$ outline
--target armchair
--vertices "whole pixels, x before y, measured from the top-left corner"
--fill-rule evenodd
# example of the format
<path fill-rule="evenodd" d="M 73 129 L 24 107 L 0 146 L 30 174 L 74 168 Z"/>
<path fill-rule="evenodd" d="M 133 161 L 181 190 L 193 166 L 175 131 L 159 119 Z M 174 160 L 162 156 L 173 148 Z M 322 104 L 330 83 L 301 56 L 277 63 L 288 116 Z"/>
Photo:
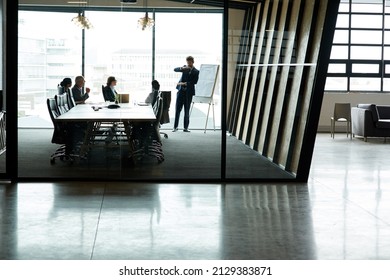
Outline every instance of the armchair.
<path fill-rule="evenodd" d="M 352 132 L 353 136 L 362 136 L 366 142 L 368 137 L 390 137 L 390 105 L 361 104 L 358 104 L 357 107 L 353 107 L 351 111 L 352 121 Z"/>

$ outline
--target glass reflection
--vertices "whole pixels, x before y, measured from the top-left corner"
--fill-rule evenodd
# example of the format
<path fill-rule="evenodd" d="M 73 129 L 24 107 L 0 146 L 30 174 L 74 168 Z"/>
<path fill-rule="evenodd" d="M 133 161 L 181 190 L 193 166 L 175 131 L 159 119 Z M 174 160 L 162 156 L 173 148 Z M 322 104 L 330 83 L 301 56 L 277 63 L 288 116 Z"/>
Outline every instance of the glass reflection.
<path fill-rule="evenodd" d="M 287 185 L 230 185 L 225 187 L 223 192 L 225 196 L 223 207 L 223 219 L 224 231 L 222 243 L 224 249 L 222 254 L 224 259 L 240 259 L 243 255 L 247 259 L 317 259 L 310 207 L 307 186 Z"/>
<path fill-rule="evenodd" d="M 213 179 L 220 178 L 220 131 L 205 134 L 198 129 L 204 128 L 208 107 L 194 106 L 191 114 L 192 133 L 184 136 L 181 131 L 174 137 L 171 133 L 175 111 L 176 85 L 180 77 L 172 68 L 182 65 L 188 55 L 195 57 L 197 67 L 209 63 L 221 63 L 222 51 L 222 16 L 221 11 L 206 13 L 189 12 L 182 9 L 170 13 L 155 11 L 156 29 L 145 32 L 137 28 L 137 19 L 145 13 L 129 11 L 99 11 L 89 10 L 84 12 L 95 28 L 82 32 L 68 19 L 74 14 L 55 12 L 39 12 L 37 6 L 37 11 L 20 11 L 19 66 L 19 154 L 24 156 L 19 159 L 19 177 L 36 177 L 97 178 L 116 179 L 120 178 L 132 180 L 147 179 Z M 72 166 L 61 161 L 51 166 L 47 164 L 50 156 L 57 147 L 49 142 L 52 136 L 52 127 L 46 106 L 46 98 L 54 96 L 57 92 L 57 84 L 65 77 L 72 77 L 81 74 L 82 63 L 85 63 L 86 86 L 91 89 L 89 102 L 103 102 L 101 88 L 109 76 L 115 76 L 118 81 L 116 89 L 119 93 L 128 93 L 132 104 L 143 102 L 151 91 L 151 80 L 158 79 L 161 85 L 160 90 L 171 91 L 170 122 L 160 127 L 169 138 L 163 138 L 166 161 L 160 165 L 148 158 L 136 167 L 128 160 L 128 145 L 98 147 L 90 152 L 91 157 Z M 220 126 L 221 93 L 218 91 L 216 105 L 217 130 Z M 177 41 L 178 33 L 191 33 L 191 45 L 184 40 Z M 41 26 L 42 22 L 55 22 L 46 29 L 53 28 L 56 32 L 46 32 L 43 36 L 39 30 L 46 30 Z M 175 25 L 181 21 L 186 21 L 187 25 Z M 205 155 L 194 161 L 200 152 Z M 29 46 L 33 54 L 27 56 Z M 80 55 L 85 46 L 85 56 Z M 178 167 L 185 169 L 177 173 Z M 211 160 L 203 161 L 206 156 Z M 176 32 L 172 32 L 174 24 Z M 28 143 L 34 145 L 33 150 Z M 28 68 L 32 63 L 35 67 Z M 34 21 L 37 16 L 39 20 Z"/>

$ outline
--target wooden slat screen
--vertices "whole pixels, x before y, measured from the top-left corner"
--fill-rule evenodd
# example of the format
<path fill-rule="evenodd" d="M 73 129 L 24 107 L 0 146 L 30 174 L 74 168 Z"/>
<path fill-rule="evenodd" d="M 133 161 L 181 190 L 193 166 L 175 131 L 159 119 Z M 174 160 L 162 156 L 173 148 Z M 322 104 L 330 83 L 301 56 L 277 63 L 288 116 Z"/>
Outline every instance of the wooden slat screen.
<path fill-rule="evenodd" d="M 304 149 L 303 145 L 307 129 L 308 118 L 319 118 L 317 114 L 310 114 L 314 93 L 324 81 L 323 77 L 318 77 L 319 69 L 327 68 L 327 62 L 320 65 L 318 61 L 320 56 L 326 54 L 329 60 L 330 48 L 330 43 L 323 40 L 325 32 L 330 32 L 333 38 L 335 20 L 329 10 L 337 12 L 338 1 L 322 0 L 266 0 L 247 10 L 246 19 L 243 24 L 242 43 L 237 63 L 227 122 L 228 132 L 285 170 L 295 175 L 299 169 L 299 163 L 302 158 Z M 333 18 L 327 21 L 329 15 Z"/>

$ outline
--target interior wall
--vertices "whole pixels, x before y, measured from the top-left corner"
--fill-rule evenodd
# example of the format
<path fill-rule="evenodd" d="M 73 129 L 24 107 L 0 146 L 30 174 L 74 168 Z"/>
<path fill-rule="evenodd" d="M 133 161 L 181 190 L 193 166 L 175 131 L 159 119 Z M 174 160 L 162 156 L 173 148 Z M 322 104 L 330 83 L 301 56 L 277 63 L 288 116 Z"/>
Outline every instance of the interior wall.
<path fill-rule="evenodd" d="M 330 118 L 333 114 L 334 108 L 334 103 L 351 103 L 352 107 L 360 103 L 378 104 L 385 105 L 390 105 L 390 99 L 386 93 L 379 93 L 357 92 L 347 92 L 349 93 L 341 92 L 325 92 L 322 106 L 321 110 L 319 123 L 318 128 L 318 132 L 330 132 Z M 336 126 L 336 131 L 343 132 L 345 131 L 345 127 L 341 124 Z"/>
<path fill-rule="evenodd" d="M 238 58 L 242 32 L 243 24 L 245 16 L 245 10 L 229 9 L 228 29 L 228 67 L 227 72 L 228 70 L 227 77 L 227 108 L 230 108 L 230 102 L 232 95 L 233 86 L 236 67 Z"/>

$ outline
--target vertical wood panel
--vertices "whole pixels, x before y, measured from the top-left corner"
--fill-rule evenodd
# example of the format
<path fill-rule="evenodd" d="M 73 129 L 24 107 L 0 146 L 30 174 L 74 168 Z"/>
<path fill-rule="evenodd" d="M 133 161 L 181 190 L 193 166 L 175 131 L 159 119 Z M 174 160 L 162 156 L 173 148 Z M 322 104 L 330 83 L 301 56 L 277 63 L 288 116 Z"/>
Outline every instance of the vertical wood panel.
<path fill-rule="evenodd" d="M 263 47 L 265 32 L 268 16 L 269 2 L 271 1 L 266 0 L 263 7 L 263 16 L 261 20 L 259 31 L 258 42 L 256 42 L 257 46 L 257 51 L 255 57 L 254 66 L 252 66 L 253 74 L 249 93 L 248 106 L 247 106 L 250 111 L 246 114 L 243 131 L 242 139 L 252 147 L 254 145 L 248 142 L 248 131 L 249 127 L 251 127 L 253 123 L 255 113 L 257 106 L 257 101 L 260 98 L 255 98 L 255 90 L 258 95 L 263 95 L 259 91 L 256 85 L 257 85 L 258 75 L 260 67 L 259 64 L 261 62 L 261 58 L 263 50 Z"/>
<path fill-rule="evenodd" d="M 299 105 L 300 96 L 304 90 L 305 82 L 308 87 L 312 88 L 312 81 L 307 80 L 302 82 L 304 68 L 309 66 L 296 66 L 295 69 L 290 94 L 289 102 L 286 109 L 286 113 L 285 124 L 281 133 L 280 152 L 278 156 L 277 162 L 283 166 L 286 166 L 289 149 L 295 147 L 291 147 L 292 136 L 294 127 L 296 129 L 295 123 L 297 118 L 302 118 L 308 112 L 296 112 Z M 316 59 L 313 61 L 307 59 L 306 54 L 311 45 L 318 43 L 319 42 L 313 42 L 309 43 L 310 32 L 313 20 L 313 13 L 315 2 L 313 1 L 306 1 L 304 4 L 304 10 L 302 14 L 301 24 L 298 28 L 297 32 L 299 40 L 297 58 L 297 64 L 300 65 L 305 64 L 305 62 L 316 64 Z"/>
<path fill-rule="evenodd" d="M 226 55 L 227 74 L 230 78 L 226 80 L 226 91 L 227 95 L 225 101 L 226 99 L 226 110 L 227 108 L 226 117 L 226 125 L 228 132 L 231 127 L 231 120 L 233 104 L 234 99 L 232 95 L 233 90 L 236 85 L 237 79 L 236 72 L 239 70 L 236 66 L 242 55 L 241 38 L 243 24 L 246 25 L 247 17 L 247 11 L 238 10 L 234 9 L 225 8 L 229 11 L 224 14 L 224 23 L 227 27 L 226 28 L 228 36 L 224 36 L 224 43 L 226 39 L 226 42 L 223 47 L 226 48 Z"/>
<path fill-rule="evenodd" d="M 245 60 L 247 64 L 254 63 L 254 66 L 237 67 L 246 77 L 240 77 L 241 84 L 238 106 L 234 114 L 236 135 L 248 145 L 287 171 L 296 174 L 297 178 L 301 178 L 300 173 L 308 174 L 309 164 L 304 164 L 307 157 L 303 151 L 311 155 L 305 146 L 314 144 L 313 127 L 307 127 L 315 125 L 316 121 L 311 119 L 311 115 L 319 118 L 319 114 L 314 114 L 312 108 L 313 104 L 318 108 L 317 98 L 322 99 L 325 79 L 317 73 L 323 73 L 329 57 L 331 45 L 328 41 L 331 35 L 333 37 L 335 18 L 337 14 L 336 6 L 340 1 L 318 0 L 265 0 L 260 13 L 258 9 L 255 15 L 262 15 L 258 21 L 251 21 L 253 26 L 250 45 Z M 324 29 L 324 24 L 330 25 L 331 30 Z M 325 33 L 328 40 L 322 40 Z M 327 16 L 332 17 L 329 22 Z M 255 34 L 257 29 L 259 37 Z"/>
<path fill-rule="evenodd" d="M 260 66 L 256 68 L 257 75 L 260 71 L 261 73 L 259 80 L 259 85 L 255 89 L 257 92 L 257 96 L 254 102 L 254 110 L 253 114 L 252 123 L 248 128 L 250 130 L 248 142 L 249 146 L 255 149 L 256 141 L 259 137 L 259 132 L 261 129 L 261 121 L 263 117 L 264 99 L 266 95 L 264 94 L 266 86 L 266 82 L 267 72 L 264 68 L 264 66 Z M 266 0 L 263 11 L 263 16 L 264 36 L 267 28 L 269 29 L 268 22 L 270 21 L 269 17 L 272 16 L 270 9 L 271 9 L 271 0 Z M 257 53 L 256 56 L 258 63 L 266 64 L 266 48 L 261 47 L 261 53 Z M 264 37 L 261 42 L 262 46 L 268 43 L 264 43 Z"/>
<path fill-rule="evenodd" d="M 260 85 L 258 90 L 263 92 L 267 91 L 266 87 L 268 75 L 268 68 L 267 64 L 270 63 L 270 59 L 272 48 L 274 32 L 276 22 L 276 18 L 279 4 L 279 1 L 273 1 L 271 16 L 267 28 L 267 36 L 266 45 L 264 49 L 264 57 L 263 64 L 261 71 Z M 261 120 L 261 125 L 259 130 L 258 123 L 254 123 L 251 135 L 255 136 L 256 134 L 260 134 L 260 141 L 264 141 L 265 136 L 267 129 L 266 125 L 268 121 L 272 97 L 268 94 L 265 96 L 259 94 L 257 99 L 256 104 L 260 104 L 265 97 L 265 106 L 256 106 L 255 116 L 258 116 L 257 121 Z M 254 143 L 254 138 L 250 138 L 250 143 Z M 258 149 L 255 146 L 254 149 Z"/>
<path fill-rule="evenodd" d="M 313 99 L 313 91 L 316 75 L 318 64 L 317 67 L 311 67 L 304 78 L 306 85 L 303 95 L 302 103 L 302 111 L 300 120 L 298 124 L 296 136 L 295 145 L 290 147 L 291 159 L 291 163 L 287 162 L 288 169 L 295 173 L 297 172 L 299 160 L 302 155 L 301 153 L 302 149 L 302 145 L 305 134 L 305 130 L 310 108 L 311 102 L 312 97 Z M 316 61 L 318 60 L 320 48 L 324 25 L 327 9 L 328 1 L 324 0 L 318 5 L 318 9 L 316 12 L 316 16 L 315 29 L 310 39 L 311 45 L 310 53 L 308 54 L 310 61 Z"/>
<path fill-rule="evenodd" d="M 236 130 L 238 125 L 238 112 L 243 95 L 242 92 L 244 82 L 245 72 L 245 68 L 241 67 L 237 67 L 237 64 L 247 63 L 248 55 L 247 55 L 249 51 L 251 38 L 250 39 L 251 29 L 253 24 L 254 18 L 254 9 L 249 9 L 246 14 L 244 23 L 242 27 L 241 34 L 239 55 L 238 60 L 236 66 L 236 74 L 234 83 L 233 88 L 232 96 L 233 100 L 231 104 L 229 127 L 229 131 L 235 135 Z"/>
<path fill-rule="evenodd" d="M 238 114 L 238 119 L 237 123 L 239 124 L 235 133 L 237 135 L 239 135 L 239 138 L 242 139 L 243 127 L 242 123 L 243 123 L 246 117 L 250 113 L 246 111 L 249 96 L 250 97 L 248 93 L 248 89 L 253 71 L 252 65 L 253 55 L 257 38 L 257 31 L 260 18 L 259 19 L 261 5 L 259 3 L 256 8 L 255 18 L 254 23 L 254 27 L 252 31 L 253 33 L 251 36 L 252 40 L 251 41 L 249 53 L 247 61 L 246 72 L 242 93 L 242 97 L 240 106 Z"/>
<path fill-rule="evenodd" d="M 264 153 L 268 158 L 273 158 L 273 152 L 274 151 L 278 128 L 280 124 L 281 116 L 287 83 L 289 75 L 289 66 L 273 66 L 270 79 L 269 95 L 273 95 L 273 104 L 272 102 L 273 111 L 272 118 L 268 125 L 270 132 L 268 138 L 270 139 L 263 144 L 269 143 L 263 147 L 268 151 Z M 282 52 L 283 43 L 287 43 L 286 47 L 283 49 L 283 53 L 275 54 L 273 64 L 286 63 L 290 63 L 294 52 L 294 44 L 295 36 L 291 36 L 296 32 L 291 32 L 291 29 L 294 28 L 294 23 L 292 27 L 290 23 L 286 22 L 290 4 L 289 6 L 290 1 L 284 1 L 282 9 L 281 17 L 278 28 L 277 49 Z M 294 13 L 298 13 L 298 9 L 300 1 L 294 1 L 294 5 L 291 11 L 290 11 L 293 15 L 290 19 L 294 19 L 294 15 Z M 277 72 L 282 69 L 281 75 Z"/>

